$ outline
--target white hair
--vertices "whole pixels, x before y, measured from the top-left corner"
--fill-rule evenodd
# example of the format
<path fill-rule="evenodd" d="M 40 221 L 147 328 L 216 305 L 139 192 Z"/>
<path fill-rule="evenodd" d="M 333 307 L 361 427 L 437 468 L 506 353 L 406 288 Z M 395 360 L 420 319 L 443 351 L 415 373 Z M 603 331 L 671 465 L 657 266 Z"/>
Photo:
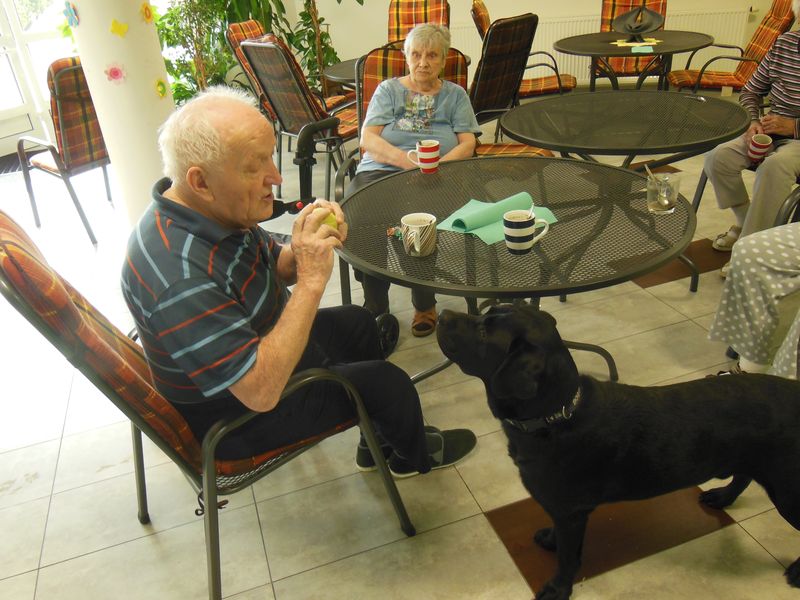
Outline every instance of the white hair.
<path fill-rule="evenodd" d="M 418 25 L 411 30 L 405 40 L 404 45 L 404 52 L 407 56 L 415 46 L 421 49 L 436 48 L 440 50 L 442 58 L 446 58 L 451 42 L 451 37 L 448 28 L 440 25 L 428 23 Z"/>
<path fill-rule="evenodd" d="M 190 167 L 195 166 L 208 167 L 217 163 L 222 159 L 226 151 L 218 129 L 211 117 L 213 108 L 223 102 L 236 102 L 254 108 L 256 107 L 255 99 L 248 93 L 241 89 L 224 86 L 213 86 L 195 96 L 174 112 L 170 116 L 159 129 L 158 143 L 162 159 L 164 174 L 174 182 L 182 181 Z"/>

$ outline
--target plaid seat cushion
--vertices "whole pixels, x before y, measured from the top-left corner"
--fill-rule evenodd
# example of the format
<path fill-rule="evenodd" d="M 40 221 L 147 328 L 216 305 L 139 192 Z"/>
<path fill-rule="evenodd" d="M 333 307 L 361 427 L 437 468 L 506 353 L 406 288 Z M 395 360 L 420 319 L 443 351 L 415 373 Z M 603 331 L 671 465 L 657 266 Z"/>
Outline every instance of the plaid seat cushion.
<path fill-rule="evenodd" d="M 257 93 L 259 102 L 262 110 L 273 122 L 278 120 L 274 110 L 256 78 L 252 68 L 241 49 L 241 42 L 248 39 L 254 39 L 262 37 L 265 33 L 260 23 L 254 20 L 250 20 L 242 22 L 229 24 L 226 31 L 226 39 L 233 52 L 235 57 L 247 76 L 254 91 Z"/>
<path fill-rule="evenodd" d="M 389 5 L 388 26 L 388 42 L 406 39 L 409 31 L 419 24 L 426 23 L 433 23 L 449 27 L 450 8 L 447 0 L 391 0 Z"/>
<path fill-rule="evenodd" d="M 523 79 L 519 91 L 519 98 L 525 98 L 546 94 L 559 93 L 558 79 L 555 75 L 536 78 Z M 560 73 L 562 91 L 571 91 L 576 87 L 577 83 L 576 77 L 570 74 Z"/>
<path fill-rule="evenodd" d="M 476 148 L 475 155 L 479 157 L 494 156 L 529 156 L 552 157 L 555 155 L 549 150 L 530 146 L 523 144 L 501 143 L 495 144 L 479 144 Z"/>
<path fill-rule="evenodd" d="M 612 21 L 617 17 L 639 7 L 643 6 L 662 15 L 666 14 L 667 0 L 603 0 L 601 14 L 601 22 L 600 31 L 612 31 Z M 641 57 L 612 57 L 606 59 L 617 76 L 638 76 L 653 58 L 651 55 Z M 664 68 L 664 63 L 659 57 L 650 69 L 652 73 L 661 73 Z M 600 71 L 595 71 L 596 75 L 601 75 Z"/>
<path fill-rule="evenodd" d="M 50 66 L 47 73 L 47 82 L 50 94 L 50 107 L 58 152 L 68 171 L 92 165 L 108 164 L 109 159 L 97 116 L 81 64 L 80 60 L 77 56 L 55 60 Z"/>
<path fill-rule="evenodd" d="M 739 78 L 734 72 L 714 71 L 705 71 L 701 80 L 700 87 L 706 89 L 717 89 L 728 85 L 738 92 L 745 85 L 747 80 Z M 695 85 L 699 74 L 699 70 L 685 70 L 671 71 L 667 77 L 670 86 L 679 89 L 691 87 Z"/>
<path fill-rule="evenodd" d="M 482 0 L 473 0 L 471 10 L 471 15 L 480 36 L 483 39 L 491 23 L 490 17 L 487 8 Z"/>

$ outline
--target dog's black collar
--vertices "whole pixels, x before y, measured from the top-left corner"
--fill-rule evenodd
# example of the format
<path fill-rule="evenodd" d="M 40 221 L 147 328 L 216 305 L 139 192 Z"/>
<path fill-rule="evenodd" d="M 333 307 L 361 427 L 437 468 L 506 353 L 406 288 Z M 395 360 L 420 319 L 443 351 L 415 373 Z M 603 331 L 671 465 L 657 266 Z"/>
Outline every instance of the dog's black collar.
<path fill-rule="evenodd" d="M 561 411 L 546 417 L 523 420 L 511 419 L 507 418 L 502 420 L 516 429 L 526 433 L 534 432 L 540 429 L 545 429 L 554 422 L 565 420 L 569 420 L 573 415 L 579 404 L 581 399 L 581 388 L 579 386 L 570 404 L 562 407 Z"/>

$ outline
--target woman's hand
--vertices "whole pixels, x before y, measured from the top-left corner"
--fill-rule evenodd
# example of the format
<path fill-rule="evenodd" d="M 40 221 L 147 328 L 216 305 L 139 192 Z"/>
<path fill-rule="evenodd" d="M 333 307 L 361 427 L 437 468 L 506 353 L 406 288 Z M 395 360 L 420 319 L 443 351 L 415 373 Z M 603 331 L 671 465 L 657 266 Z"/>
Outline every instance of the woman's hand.
<path fill-rule="evenodd" d="M 394 146 L 381 137 L 384 126 L 369 126 L 363 128 L 360 143 L 362 149 L 370 154 L 373 159 L 377 162 L 394 166 L 406 170 L 419 167 L 409 159 L 406 151 L 400 149 Z"/>

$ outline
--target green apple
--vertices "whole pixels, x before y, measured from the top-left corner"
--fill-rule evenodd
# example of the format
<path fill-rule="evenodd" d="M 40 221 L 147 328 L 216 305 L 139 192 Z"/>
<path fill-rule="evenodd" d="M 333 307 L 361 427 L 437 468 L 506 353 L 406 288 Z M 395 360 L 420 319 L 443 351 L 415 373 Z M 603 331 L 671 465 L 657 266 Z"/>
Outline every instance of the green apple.
<path fill-rule="evenodd" d="M 333 212 L 330 211 L 330 209 L 324 207 L 320 207 L 313 210 L 311 214 L 314 215 L 319 211 L 323 211 L 328 213 L 326 217 L 322 220 L 321 225 L 327 225 L 336 230 L 338 230 L 338 223 L 336 217 Z"/>

